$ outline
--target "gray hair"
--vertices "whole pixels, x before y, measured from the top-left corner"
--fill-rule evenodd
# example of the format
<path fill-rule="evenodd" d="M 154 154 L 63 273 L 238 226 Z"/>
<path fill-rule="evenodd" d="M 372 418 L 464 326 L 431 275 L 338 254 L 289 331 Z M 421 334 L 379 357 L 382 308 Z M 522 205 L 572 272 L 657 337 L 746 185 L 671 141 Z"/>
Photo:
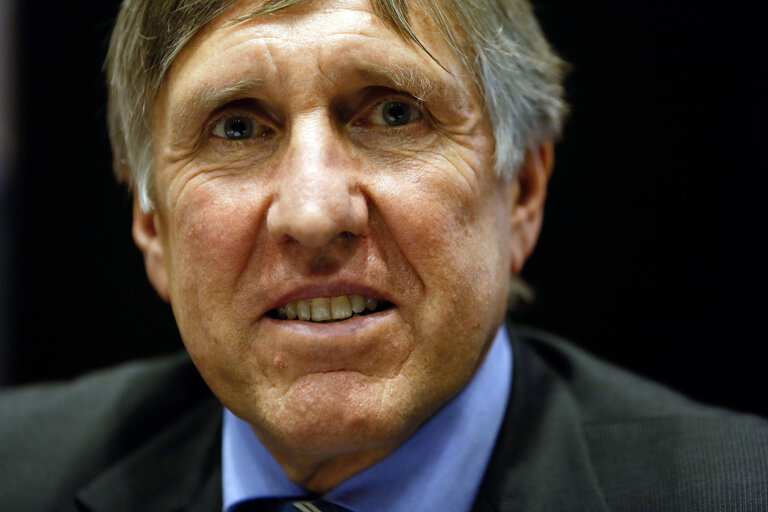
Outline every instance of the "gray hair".
<path fill-rule="evenodd" d="M 549 46 L 541 30 L 528 0 L 410 0 L 433 20 L 478 87 L 492 125 L 496 143 L 495 168 L 500 175 L 513 176 L 523 160 L 526 150 L 538 141 L 559 136 L 567 109 L 563 96 L 564 63 Z M 205 25 L 234 4 L 236 0 L 124 0 L 113 32 L 105 65 L 109 92 L 108 121 L 116 176 L 136 189 L 142 210 L 153 210 L 154 165 L 151 126 L 151 114 L 156 96 L 173 61 L 181 49 Z M 417 37 L 410 22 L 408 0 L 371 0 L 376 15 L 393 30 L 428 52 Z M 307 0 L 264 0 L 254 16 L 286 8 Z"/>

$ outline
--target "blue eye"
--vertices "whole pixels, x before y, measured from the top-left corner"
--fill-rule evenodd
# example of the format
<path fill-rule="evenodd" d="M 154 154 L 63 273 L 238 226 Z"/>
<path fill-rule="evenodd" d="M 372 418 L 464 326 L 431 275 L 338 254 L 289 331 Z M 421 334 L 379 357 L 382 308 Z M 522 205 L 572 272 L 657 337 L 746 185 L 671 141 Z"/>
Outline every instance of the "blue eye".
<path fill-rule="evenodd" d="M 234 116 L 225 118 L 219 121 L 214 128 L 213 133 L 214 135 L 231 140 L 241 140 L 250 138 L 253 134 L 254 130 L 254 121 L 248 117 L 242 116 Z"/>
<path fill-rule="evenodd" d="M 233 117 L 225 120 L 224 127 L 224 131 L 227 138 L 235 140 L 245 139 L 250 137 L 253 131 L 253 121 L 244 117 Z"/>
<path fill-rule="evenodd" d="M 409 104 L 401 102 L 387 102 L 382 105 L 382 117 L 385 123 L 391 126 L 398 126 L 406 124 L 412 119 L 412 108 Z"/>
<path fill-rule="evenodd" d="M 374 125 L 395 127 L 402 126 L 422 118 L 422 114 L 420 109 L 409 102 L 405 101 L 383 101 L 375 106 L 367 117 L 367 121 Z"/>

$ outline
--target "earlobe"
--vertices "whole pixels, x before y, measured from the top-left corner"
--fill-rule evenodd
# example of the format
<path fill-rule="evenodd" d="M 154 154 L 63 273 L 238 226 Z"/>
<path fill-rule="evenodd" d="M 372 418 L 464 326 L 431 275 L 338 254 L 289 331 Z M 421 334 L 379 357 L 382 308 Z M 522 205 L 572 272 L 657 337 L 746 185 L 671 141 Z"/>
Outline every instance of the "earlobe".
<path fill-rule="evenodd" d="M 552 171 L 554 160 L 554 149 L 552 140 L 547 140 L 532 147 L 527 151 L 525 159 L 519 170 L 516 179 L 511 183 L 513 198 L 511 211 L 510 262 L 511 272 L 516 275 L 521 271 L 525 262 L 533 251 L 539 236 L 543 219 L 543 212 L 548 182 Z"/>
<path fill-rule="evenodd" d="M 158 218 L 155 211 L 144 212 L 140 206 L 138 198 L 134 194 L 132 234 L 134 241 L 143 254 L 147 275 L 150 282 L 163 300 L 167 302 L 170 300 L 167 270 L 164 255 L 164 249 L 159 230 Z"/>

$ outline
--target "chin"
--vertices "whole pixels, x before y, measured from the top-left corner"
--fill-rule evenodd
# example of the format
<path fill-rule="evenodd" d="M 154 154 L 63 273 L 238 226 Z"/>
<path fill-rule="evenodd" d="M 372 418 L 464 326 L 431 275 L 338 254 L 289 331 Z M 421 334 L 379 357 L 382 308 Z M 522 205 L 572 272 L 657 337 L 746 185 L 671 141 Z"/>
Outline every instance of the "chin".
<path fill-rule="evenodd" d="M 327 457 L 371 450 L 398 443 L 412 433 L 427 415 L 418 414 L 419 408 L 407 407 L 409 400 L 404 399 L 390 384 L 347 372 L 334 372 L 309 377 L 271 406 L 262 411 L 258 420 L 251 422 L 262 441 L 281 452 L 313 457 Z"/>

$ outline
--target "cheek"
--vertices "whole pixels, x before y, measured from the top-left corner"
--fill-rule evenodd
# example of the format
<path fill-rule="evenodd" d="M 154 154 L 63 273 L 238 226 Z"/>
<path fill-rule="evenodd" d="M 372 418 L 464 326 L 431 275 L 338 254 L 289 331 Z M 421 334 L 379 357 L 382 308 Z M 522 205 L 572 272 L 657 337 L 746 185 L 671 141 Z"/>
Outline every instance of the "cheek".
<path fill-rule="evenodd" d="M 230 180 L 214 180 L 197 183 L 189 183 L 176 198 L 171 216 L 174 220 L 170 238 L 170 254 L 173 260 L 170 266 L 171 302 L 180 324 L 186 324 L 187 320 L 206 325 L 214 325 L 222 314 L 239 314 L 232 303 L 233 293 L 239 277 L 248 264 L 259 230 L 261 216 L 260 197 L 255 192 L 256 188 Z"/>
<path fill-rule="evenodd" d="M 197 268 L 199 276 L 204 276 L 212 271 L 224 275 L 235 273 L 245 264 L 251 252 L 254 237 L 258 231 L 260 213 L 259 204 L 260 199 L 252 186 L 226 182 L 222 180 L 212 180 L 195 185 L 189 185 L 177 199 L 172 216 L 175 220 L 173 236 L 181 267 L 187 272 L 192 272 Z"/>
<path fill-rule="evenodd" d="M 464 311 L 487 306 L 495 301 L 503 301 L 507 279 L 506 238 L 504 196 L 497 191 L 494 177 L 484 180 L 469 168 L 443 165 L 418 174 L 415 179 L 399 180 L 396 187 L 397 192 L 389 196 L 389 201 L 381 208 L 398 246 L 421 279 L 434 307 Z"/>
<path fill-rule="evenodd" d="M 398 219 L 388 221 L 393 238 L 423 285 L 424 294 L 414 311 L 403 312 L 422 342 L 418 344 L 407 370 L 424 378 L 440 380 L 438 389 L 448 395 L 454 393 L 471 375 L 499 324 L 503 321 L 508 287 L 508 267 L 503 249 L 505 242 L 501 228 L 502 209 L 493 190 L 481 189 L 479 194 L 471 193 L 464 181 L 438 180 L 428 183 L 424 180 L 410 188 L 403 187 L 398 204 L 390 204 L 389 216 L 399 212 Z"/>

